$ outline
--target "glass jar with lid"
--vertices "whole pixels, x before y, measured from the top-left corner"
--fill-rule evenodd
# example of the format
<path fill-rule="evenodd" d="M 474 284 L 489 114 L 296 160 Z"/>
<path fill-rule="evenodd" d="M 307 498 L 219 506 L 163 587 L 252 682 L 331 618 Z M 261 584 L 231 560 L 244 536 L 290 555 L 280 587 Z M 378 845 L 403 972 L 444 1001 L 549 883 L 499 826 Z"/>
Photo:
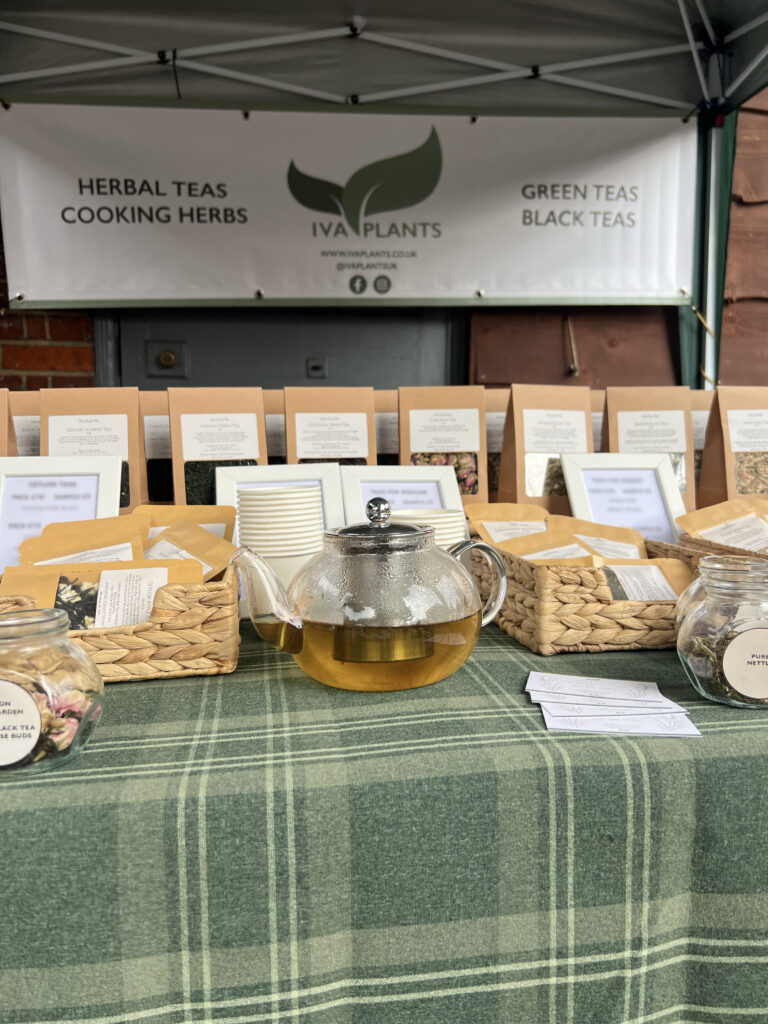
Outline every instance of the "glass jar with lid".
<path fill-rule="evenodd" d="M 690 601 L 678 626 L 677 650 L 686 673 L 697 691 L 708 699 L 740 707 L 768 706 L 768 560 L 734 556 L 708 556 L 698 564 L 704 599 Z"/>
<path fill-rule="evenodd" d="M 92 660 L 67 634 L 69 620 L 65 611 L 58 609 L 27 609 L 0 614 L 0 770 L 24 768 L 30 771 L 41 771 L 69 761 L 87 742 L 100 716 L 103 700 L 104 684 L 97 666 Z"/>

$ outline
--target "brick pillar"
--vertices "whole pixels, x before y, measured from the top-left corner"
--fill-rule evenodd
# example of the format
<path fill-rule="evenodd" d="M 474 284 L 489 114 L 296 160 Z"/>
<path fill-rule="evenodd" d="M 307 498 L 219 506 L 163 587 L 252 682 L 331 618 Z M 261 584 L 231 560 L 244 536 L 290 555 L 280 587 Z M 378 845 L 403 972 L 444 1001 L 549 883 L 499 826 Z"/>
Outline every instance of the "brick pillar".
<path fill-rule="evenodd" d="M 1 234 L 0 236 L 0 386 L 15 390 L 35 390 L 51 387 L 88 387 L 94 385 L 93 344 L 93 325 L 91 316 L 82 312 L 29 312 L 19 313 L 8 309 L 8 288 Z"/>

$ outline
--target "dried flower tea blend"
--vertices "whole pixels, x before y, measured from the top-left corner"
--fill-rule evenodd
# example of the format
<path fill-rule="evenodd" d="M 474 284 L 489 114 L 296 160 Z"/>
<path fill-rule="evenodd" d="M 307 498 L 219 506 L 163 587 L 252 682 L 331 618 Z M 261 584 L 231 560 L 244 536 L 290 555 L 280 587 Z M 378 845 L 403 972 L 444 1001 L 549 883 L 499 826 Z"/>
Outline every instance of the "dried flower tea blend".
<path fill-rule="evenodd" d="M 446 386 L 442 387 L 403 387 L 399 389 L 400 462 L 404 465 L 449 466 L 454 469 L 463 503 L 488 502 L 488 461 L 486 437 L 486 420 L 484 388 L 480 386 Z"/>

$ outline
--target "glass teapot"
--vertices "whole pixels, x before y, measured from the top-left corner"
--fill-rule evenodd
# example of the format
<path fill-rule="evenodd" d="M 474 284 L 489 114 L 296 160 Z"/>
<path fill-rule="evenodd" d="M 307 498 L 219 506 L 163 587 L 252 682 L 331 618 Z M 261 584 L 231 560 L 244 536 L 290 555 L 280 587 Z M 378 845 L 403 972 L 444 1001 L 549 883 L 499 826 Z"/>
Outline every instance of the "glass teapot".
<path fill-rule="evenodd" d="M 434 527 L 389 522 L 390 506 L 384 498 L 374 498 L 365 506 L 369 522 L 324 532 L 324 549 L 308 561 L 290 583 L 287 593 L 267 562 L 247 548 L 240 548 L 231 560 L 244 574 L 249 614 L 257 633 L 279 650 L 290 653 L 306 673 L 326 685 L 349 690 L 377 691 L 410 689 L 433 683 L 453 673 L 467 660 L 475 645 L 480 628 L 496 616 L 506 596 L 506 572 L 497 551 L 481 541 L 468 540 L 447 551 L 434 545 Z M 489 560 L 496 581 L 485 609 L 471 577 L 458 558 L 471 549 L 477 549 Z"/>

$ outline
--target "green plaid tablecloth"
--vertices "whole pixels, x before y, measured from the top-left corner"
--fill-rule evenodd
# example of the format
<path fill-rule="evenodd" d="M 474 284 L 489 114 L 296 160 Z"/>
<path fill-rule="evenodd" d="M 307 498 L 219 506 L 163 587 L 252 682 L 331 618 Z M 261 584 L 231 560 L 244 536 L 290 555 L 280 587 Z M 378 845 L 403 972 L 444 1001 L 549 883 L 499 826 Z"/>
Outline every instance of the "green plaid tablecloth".
<path fill-rule="evenodd" d="M 336 1024 L 764 1024 L 768 1019 L 768 712 L 739 710 L 702 701 L 688 686 L 673 651 L 540 658 L 519 647 L 494 627 L 485 630 L 469 663 L 451 679 L 417 691 L 354 695 L 309 681 L 291 660 L 255 640 L 248 626 L 239 669 L 228 676 L 111 685 L 102 722 L 80 758 L 45 775 L 0 773 L 0 1021 L 111 1024 L 303 1022 Z M 657 680 L 666 694 L 687 706 L 704 737 L 650 739 L 546 733 L 540 712 L 522 693 L 528 671 L 544 667 L 551 671 Z"/>

